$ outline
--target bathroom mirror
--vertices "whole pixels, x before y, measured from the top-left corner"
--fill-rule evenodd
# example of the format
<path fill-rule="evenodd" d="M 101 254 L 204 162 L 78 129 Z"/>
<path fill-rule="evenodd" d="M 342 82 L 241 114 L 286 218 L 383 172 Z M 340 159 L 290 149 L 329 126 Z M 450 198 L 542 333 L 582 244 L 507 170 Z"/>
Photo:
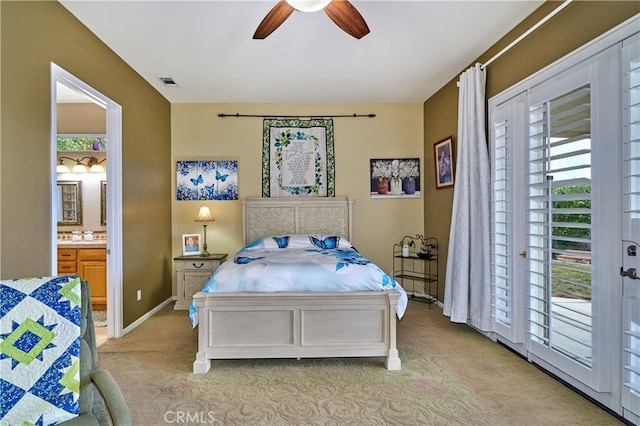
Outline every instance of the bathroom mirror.
<path fill-rule="evenodd" d="M 58 181 L 57 184 L 58 208 L 58 225 L 61 226 L 82 225 L 82 181 Z"/>
<path fill-rule="evenodd" d="M 100 212 L 101 210 L 100 217 L 100 225 L 102 226 L 106 226 L 106 181 L 101 181 L 100 184 L 100 202 L 101 206 Z"/>

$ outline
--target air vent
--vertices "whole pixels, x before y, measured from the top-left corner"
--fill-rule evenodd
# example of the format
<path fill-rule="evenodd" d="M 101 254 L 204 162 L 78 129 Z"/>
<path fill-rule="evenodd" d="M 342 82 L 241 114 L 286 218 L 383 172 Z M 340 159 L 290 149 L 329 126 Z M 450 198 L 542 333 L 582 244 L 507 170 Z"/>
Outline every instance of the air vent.
<path fill-rule="evenodd" d="M 165 86 L 170 87 L 178 87 L 178 85 L 172 77 L 159 77 L 159 79 L 163 82 Z"/>

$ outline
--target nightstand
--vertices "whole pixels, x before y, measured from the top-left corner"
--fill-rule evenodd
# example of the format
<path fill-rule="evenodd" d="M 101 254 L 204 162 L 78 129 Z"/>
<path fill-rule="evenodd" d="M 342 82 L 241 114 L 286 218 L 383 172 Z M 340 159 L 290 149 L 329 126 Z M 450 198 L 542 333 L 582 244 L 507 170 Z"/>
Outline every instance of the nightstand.
<path fill-rule="evenodd" d="M 193 295 L 197 292 L 201 290 L 213 273 L 227 258 L 227 253 L 222 254 L 212 254 L 208 256 L 180 256 L 174 258 L 175 269 L 177 274 L 176 287 L 177 299 L 174 305 L 174 309 L 179 310 L 184 310 L 188 309 L 192 302 Z"/>

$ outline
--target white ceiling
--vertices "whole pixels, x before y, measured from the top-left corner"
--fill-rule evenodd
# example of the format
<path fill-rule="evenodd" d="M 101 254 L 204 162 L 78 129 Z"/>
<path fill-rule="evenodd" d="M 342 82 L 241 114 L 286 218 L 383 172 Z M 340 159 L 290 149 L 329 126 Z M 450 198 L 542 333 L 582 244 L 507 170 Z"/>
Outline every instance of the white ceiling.
<path fill-rule="evenodd" d="M 427 99 L 545 1 L 536 1 L 352 1 L 372 31 L 359 41 L 338 28 L 323 12 L 307 13 L 295 11 L 277 30 L 264 40 L 252 40 L 257 25 L 278 0 L 245 1 L 241 0 L 155 1 L 58 0 L 72 13 L 167 99 L 173 103 L 240 103 L 267 102 L 338 103 L 423 102 Z M 165 87 L 158 77 L 172 77 L 180 87 Z"/>

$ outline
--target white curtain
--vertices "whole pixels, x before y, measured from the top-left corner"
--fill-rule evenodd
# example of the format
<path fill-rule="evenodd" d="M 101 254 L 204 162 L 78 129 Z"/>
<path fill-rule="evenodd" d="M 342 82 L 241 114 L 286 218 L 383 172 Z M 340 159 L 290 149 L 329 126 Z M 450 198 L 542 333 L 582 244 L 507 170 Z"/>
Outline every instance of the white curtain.
<path fill-rule="evenodd" d="M 444 300 L 444 314 L 450 317 L 452 322 L 467 323 L 482 331 L 491 331 L 490 250 L 490 171 L 485 129 L 485 71 L 477 64 L 460 75 L 459 86 L 458 132 L 454 197 L 448 252 Z"/>

